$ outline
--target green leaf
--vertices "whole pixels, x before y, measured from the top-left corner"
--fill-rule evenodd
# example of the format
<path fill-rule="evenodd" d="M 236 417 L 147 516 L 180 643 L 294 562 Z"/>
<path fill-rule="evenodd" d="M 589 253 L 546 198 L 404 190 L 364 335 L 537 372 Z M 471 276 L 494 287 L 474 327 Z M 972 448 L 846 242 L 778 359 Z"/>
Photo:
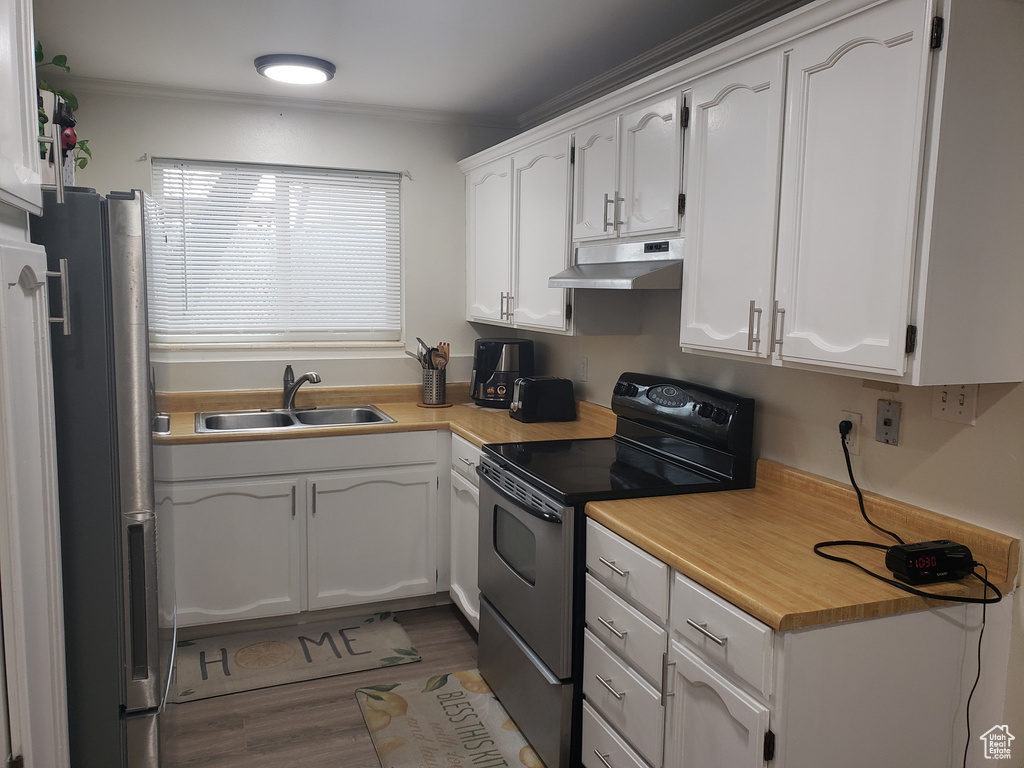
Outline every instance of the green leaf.
<path fill-rule="evenodd" d="M 69 91 L 62 89 L 54 92 L 65 101 L 72 111 L 78 110 L 79 104 L 76 96 Z"/>
<path fill-rule="evenodd" d="M 403 663 L 407 660 L 403 657 L 397 656 L 391 657 L 386 657 L 379 659 L 380 666 L 391 666 Z"/>
<path fill-rule="evenodd" d="M 411 647 L 407 649 L 393 649 L 394 652 L 400 655 L 405 656 L 418 656 L 420 655 L 416 649 Z"/>
<path fill-rule="evenodd" d="M 42 46 L 40 41 L 37 40 L 35 48 L 35 61 L 38 66 L 43 60 L 44 55 Z"/>
<path fill-rule="evenodd" d="M 435 691 L 443 687 L 448 683 L 449 674 L 444 674 L 442 675 L 434 676 L 428 679 L 426 685 L 422 691 L 423 693 Z"/>
<path fill-rule="evenodd" d="M 381 684 L 360 688 L 359 691 L 366 691 L 389 692 L 398 687 L 401 683 L 396 683 L 392 684 Z"/>
<path fill-rule="evenodd" d="M 62 69 L 66 72 L 70 72 L 70 68 L 67 63 L 67 56 L 62 54 L 60 55 L 54 56 L 50 63 Z"/>

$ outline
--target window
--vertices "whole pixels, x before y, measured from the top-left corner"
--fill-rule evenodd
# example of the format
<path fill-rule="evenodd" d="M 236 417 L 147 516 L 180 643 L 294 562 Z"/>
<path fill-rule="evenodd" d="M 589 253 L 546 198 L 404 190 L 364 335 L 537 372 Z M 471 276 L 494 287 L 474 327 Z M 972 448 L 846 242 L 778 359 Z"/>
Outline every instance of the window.
<path fill-rule="evenodd" d="M 399 340 L 401 332 L 400 174 L 299 167 L 153 159 L 153 194 L 160 206 L 150 218 L 148 269 L 150 330 L 155 343 L 217 343 L 304 342 L 362 340 Z"/>

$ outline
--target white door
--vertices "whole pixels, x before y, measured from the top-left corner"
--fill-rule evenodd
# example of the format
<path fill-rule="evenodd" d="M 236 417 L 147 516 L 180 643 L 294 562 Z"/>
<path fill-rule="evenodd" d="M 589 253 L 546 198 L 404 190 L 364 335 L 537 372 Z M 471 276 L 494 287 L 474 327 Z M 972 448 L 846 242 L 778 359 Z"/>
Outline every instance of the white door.
<path fill-rule="evenodd" d="M 309 609 L 361 604 L 402 597 L 433 594 L 437 586 L 435 533 L 437 484 L 436 468 L 399 467 L 354 471 L 308 478 L 307 483 L 310 506 L 308 534 Z"/>
<path fill-rule="evenodd" d="M 23 756 L 27 768 L 60 768 L 69 765 L 59 515 L 56 466 L 45 252 L 40 246 L 0 241 L 0 265 L 3 281 L 0 285 L 0 604 L 2 608 L 3 648 L 12 754 Z"/>
<path fill-rule="evenodd" d="M 911 296 L 929 58 L 925 8 L 918 2 L 888 2 L 834 24 L 799 40 L 789 58 L 776 292 L 783 340 L 780 359 L 883 374 L 902 375 L 905 369 L 905 337 Z"/>
<path fill-rule="evenodd" d="M 512 185 L 511 158 L 503 158 L 471 172 L 467 177 L 467 224 L 468 232 L 467 297 L 467 319 L 506 323 L 510 322 L 509 309 L 512 282 L 511 271 L 512 242 L 511 235 L 511 203 Z"/>
<path fill-rule="evenodd" d="M 451 597 L 475 630 L 479 628 L 478 546 L 479 514 L 479 492 L 477 487 L 458 473 L 453 471 L 451 477 Z"/>
<path fill-rule="evenodd" d="M 686 171 L 688 204 L 683 275 L 681 344 L 685 347 L 723 351 L 764 358 L 771 353 L 770 339 L 774 273 L 783 94 L 783 54 L 776 50 L 695 81 L 687 97 L 690 107 L 689 145 Z"/>
<path fill-rule="evenodd" d="M 302 608 L 302 589 L 304 582 L 305 527 L 303 487 L 293 479 L 270 480 L 244 479 L 170 485 L 171 505 L 161 510 L 172 512 L 175 562 L 174 574 L 179 626 L 183 626 L 298 613 Z"/>
<path fill-rule="evenodd" d="M 619 211 L 621 235 L 637 235 L 676 231 L 680 225 L 679 198 L 682 184 L 681 175 L 681 94 L 674 95 L 623 114 L 620 123 L 620 175 L 618 189 L 621 200 Z"/>
<path fill-rule="evenodd" d="M 616 202 L 618 154 L 617 129 L 618 119 L 614 116 L 599 119 L 576 130 L 575 134 L 575 163 L 574 167 L 572 240 L 581 241 L 618 237 L 616 214 L 619 208 Z"/>
<path fill-rule="evenodd" d="M 40 161 L 38 157 L 38 128 L 37 95 L 34 62 L 32 3 L 27 0 L 0 0 L 0 104 L 3 108 L 0 112 L 0 201 L 36 214 L 42 210 Z"/>
<path fill-rule="evenodd" d="M 671 696 L 667 699 L 665 767 L 670 768 L 764 768 L 765 737 L 769 729 L 769 710 L 705 663 L 696 655 L 676 641 L 671 641 L 668 661 L 672 670 Z"/>
<path fill-rule="evenodd" d="M 564 331 L 568 324 L 566 308 L 567 298 L 565 289 L 548 287 L 548 278 L 568 267 L 570 247 L 569 220 L 570 188 L 570 137 L 566 135 L 551 139 L 514 155 L 514 229 L 515 277 L 514 320 L 517 327 Z"/>

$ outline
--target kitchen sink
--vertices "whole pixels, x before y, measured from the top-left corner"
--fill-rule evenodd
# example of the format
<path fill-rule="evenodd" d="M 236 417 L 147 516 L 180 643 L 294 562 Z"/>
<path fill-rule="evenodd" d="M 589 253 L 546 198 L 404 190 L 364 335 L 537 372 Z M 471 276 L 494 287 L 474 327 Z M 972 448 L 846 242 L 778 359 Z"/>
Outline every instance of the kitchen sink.
<path fill-rule="evenodd" d="M 251 410 L 196 413 L 195 430 L 200 433 L 291 430 L 316 427 L 358 425 L 378 423 L 395 423 L 393 419 L 372 405 L 286 410 Z"/>

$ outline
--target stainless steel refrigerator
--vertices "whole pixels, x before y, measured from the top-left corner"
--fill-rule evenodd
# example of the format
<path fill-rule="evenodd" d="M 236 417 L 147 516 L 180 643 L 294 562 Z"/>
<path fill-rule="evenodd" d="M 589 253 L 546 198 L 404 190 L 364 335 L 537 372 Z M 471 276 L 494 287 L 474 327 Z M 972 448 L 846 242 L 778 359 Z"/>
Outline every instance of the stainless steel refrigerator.
<path fill-rule="evenodd" d="M 55 306 L 52 314 L 64 313 L 65 323 L 54 324 L 51 331 L 62 557 L 71 763 L 73 768 L 156 768 L 159 762 L 159 714 L 165 703 L 173 657 L 175 627 L 170 538 L 160 526 L 153 503 L 152 426 L 145 259 L 147 243 L 159 230 L 159 212 L 151 200 L 138 191 L 103 196 L 85 188 L 69 188 L 61 205 L 50 191 L 44 194 L 44 215 L 31 218 L 31 240 L 45 246 L 50 273 L 62 272 L 64 306 Z"/>

